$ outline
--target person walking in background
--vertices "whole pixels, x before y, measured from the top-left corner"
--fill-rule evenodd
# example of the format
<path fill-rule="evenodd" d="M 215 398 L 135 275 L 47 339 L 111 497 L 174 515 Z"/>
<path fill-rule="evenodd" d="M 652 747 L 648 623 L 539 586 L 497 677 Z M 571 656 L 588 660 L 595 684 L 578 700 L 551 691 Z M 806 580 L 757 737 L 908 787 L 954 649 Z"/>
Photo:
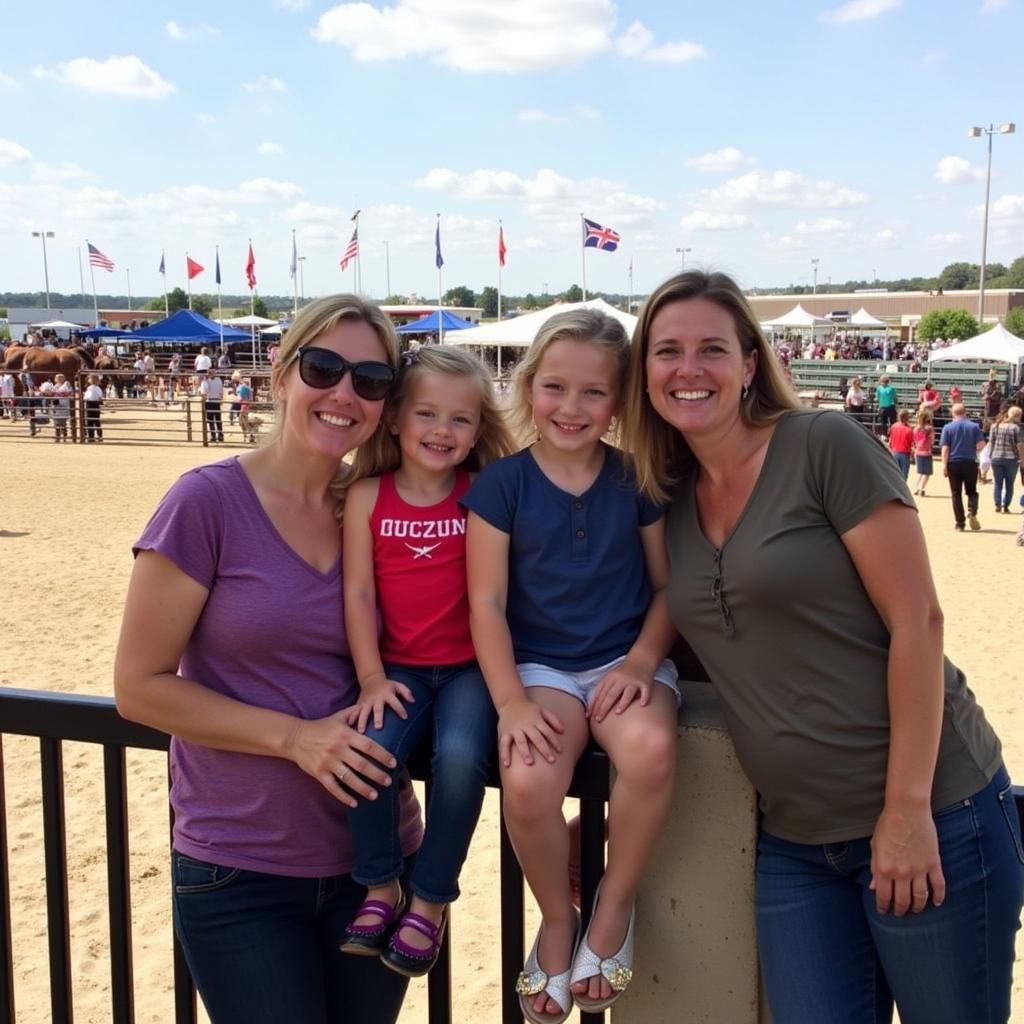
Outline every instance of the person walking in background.
<path fill-rule="evenodd" d="M 862 386 L 862 379 L 856 375 L 852 380 L 844 400 L 845 410 L 859 422 L 864 422 L 867 403 L 867 396 Z"/>
<path fill-rule="evenodd" d="M 101 409 L 104 399 L 104 394 L 99 381 L 99 377 L 91 374 L 88 378 L 88 385 L 83 394 L 83 399 L 85 407 L 85 426 L 87 442 L 101 442 L 103 438 L 101 422 Z"/>
<path fill-rule="evenodd" d="M 1022 410 L 1016 406 L 1009 406 L 998 415 L 989 433 L 989 444 L 991 448 L 991 465 L 994 483 L 993 493 L 996 513 L 1009 513 L 1014 490 L 1015 478 L 1024 458 L 1024 433 L 1021 428 Z"/>
<path fill-rule="evenodd" d="M 898 414 L 897 422 L 893 424 L 889 431 L 888 440 L 890 450 L 896 461 L 904 480 L 908 479 L 911 455 L 914 447 L 914 431 L 910 424 L 910 414 L 908 409 L 901 409 Z"/>
<path fill-rule="evenodd" d="M 200 385 L 200 393 L 203 398 L 206 421 L 210 441 L 214 443 L 223 442 L 224 438 L 221 406 L 224 394 L 224 388 L 223 381 L 216 372 L 210 371 L 202 379 Z"/>
<path fill-rule="evenodd" d="M 956 530 L 962 532 L 965 527 L 965 516 L 963 498 L 965 491 L 967 496 L 967 520 L 972 530 L 979 530 L 978 509 L 978 455 L 986 443 L 985 437 L 977 423 L 967 418 L 966 409 L 962 402 L 952 406 L 952 420 L 941 429 L 940 442 L 944 476 L 949 480 Z"/>
<path fill-rule="evenodd" d="M 890 429 L 897 419 L 896 390 L 892 384 L 890 376 L 882 374 L 879 379 L 875 394 L 879 414 L 880 424 L 878 433 L 883 437 L 888 437 Z"/>
<path fill-rule="evenodd" d="M 933 474 L 933 453 L 935 434 L 933 419 L 929 411 L 923 408 L 918 411 L 916 425 L 914 429 L 914 451 L 917 480 L 915 486 L 914 495 L 925 496 L 927 484 Z"/>

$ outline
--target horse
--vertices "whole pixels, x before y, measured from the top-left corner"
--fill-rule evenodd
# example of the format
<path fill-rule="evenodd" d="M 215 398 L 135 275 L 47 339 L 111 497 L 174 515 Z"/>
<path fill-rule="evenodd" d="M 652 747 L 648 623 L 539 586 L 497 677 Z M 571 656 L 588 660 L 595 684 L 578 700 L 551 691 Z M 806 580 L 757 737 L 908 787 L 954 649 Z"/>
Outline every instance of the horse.
<path fill-rule="evenodd" d="M 105 391 L 112 382 L 118 399 L 124 397 L 126 382 L 129 378 L 119 373 L 111 373 L 107 371 L 117 371 L 128 368 L 119 358 L 102 352 L 95 360 L 93 368 L 101 375 L 100 385 Z"/>

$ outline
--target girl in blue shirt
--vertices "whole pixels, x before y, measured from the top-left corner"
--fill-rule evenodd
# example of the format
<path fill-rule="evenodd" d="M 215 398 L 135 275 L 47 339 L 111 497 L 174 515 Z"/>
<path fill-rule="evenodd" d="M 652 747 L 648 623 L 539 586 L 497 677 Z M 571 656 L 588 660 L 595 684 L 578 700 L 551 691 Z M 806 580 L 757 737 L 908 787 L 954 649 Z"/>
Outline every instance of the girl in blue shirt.
<path fill-rule="evenodd" d="M 537 1024 L 560 1024 L 575 1003 L 583 1010 L 598 1012 L 616 1000 L 632 977 L 635 892 L 670 806 L 675 768 L 677 672 L 665 658 L 675 635 L 663 599 L 667 573 L 662 511 L 640 495 L 622 453 L 604 442 L 621 404 L 629 341 L 619 321 L 587 309 L 555 315 L 544 325 L 516 372 L 513 417 L 536 438 L 528 449 L 486 467 L 462 501 L 468 510 L 467 557 L 472 633 L 480 664 L 499 715 L 498 742 L 506 824 L 521 865 L 542 913 L 542 924 L 516 988 L 524 1016 Z M 592 736 L 606 750 L 617 771 L 610 802 L 608 862 L 585 935 L 569 894 L 569 834 L 561 809 L 577 761 Z"/>

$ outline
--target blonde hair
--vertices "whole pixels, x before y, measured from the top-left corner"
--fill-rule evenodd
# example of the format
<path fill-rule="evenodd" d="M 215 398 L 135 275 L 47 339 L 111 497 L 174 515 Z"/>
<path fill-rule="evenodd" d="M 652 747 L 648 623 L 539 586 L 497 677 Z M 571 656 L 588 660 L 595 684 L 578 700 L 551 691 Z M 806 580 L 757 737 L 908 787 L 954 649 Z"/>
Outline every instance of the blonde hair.
<path fill-rule="evenodd" d="M 916 419 L 918 426 L 922 428 L 931 428 L 934 424 L 934 418 L 930 409 L 923 406 L 919 408 Z"/>
<path fill-rule="evenodd" d="M 512 377 L 513 392 L 509 418 L 515 436 L 525 445 L 536 438 L 530 395 L 533 382 L 545 353 L 551 344 L 565 340 L 590 342 L 603 348 L 614 356 L 620 383 L 624 380 L 628 365 L 630 342 L 624 327 L 618 320 L 596 309 L 581 308 L 556 314 L 543 323 L 526 353 L 514 369 Z"/>
<path fill-rule="evenodd" d="M 1022 409 L 1018 406 L 1012 406 L 1007 410 L 1006 417 L 1007 421 L 1011 423 L 1020 423 L 1022 419 Z"/>
<path fill-rule="evenodd" d="M 451 346 L 421 346 L 415 353 L 406 353 L 395 385 L 388 398 L 383 420 L 395 415 L 414 389 L 416 381 L 431 373 L 472 380 L 477 384 L 480 401 L 479 434 L 473 448 L 460 467 L 475 472 L 497 459 L 514 452 L 516 448 L 495 394 L 491 374 L 479 359 L 467 350 Z M 386 426 L 355 452 L 351 480 L 375 476 L 397 469 L 401 463 L 401 450 L 398 438 Z"/>
<path fill-rule="evenodd" d="M 774 353 L 763 337 L 759 324 L 738 285 L 727 274 L 694 270 L 672 276 L 655 290 L 642 307 L 633 339 L 622 419 L 623 447 L 633 455 L 638 486 L 655 501 L 664 503 L 693 456 L 681 433 L 655 411 L 648 398 L 646 361 L 652 323 L 659 310 L 672 303 L 701 297 L 712 302 L 731 315 L 744 357 L 757 353 L 754 375 L 739 404 L 740 417 L 747 426 L 760 427 L 773 423 L 788 411 L 800 407 L 799 401 L 785 377 Z"/>
<path fill-rule="evenodd" d="M 351 294 L 340 294 L 317 299 L 302 308 L 281 340 L 278 357 L 271 370 L 271 389 L 274 400 L 275 422 L 268 438 L 268 444 L 280 438 L 285 418 L 286 402 L 279 395 L 279 386 L 292 365 L 297 361 L 300 350 L 340 323 L 365 323 L 375 332 L 384 350 L 386 363 L 394 367 L 398 365 L 399 343 L 391 320 L 379 307 Z M 340 524 L 343 516 L 345 494 L 351 482 L 351 469 L 340 459 L 338 468 L 329 486 L 331 493 L 336 500 L 335 516 Z M 372 445 L 381 432 L 387 430 L 381 417 L 373 436 L 363 444 Z"/>

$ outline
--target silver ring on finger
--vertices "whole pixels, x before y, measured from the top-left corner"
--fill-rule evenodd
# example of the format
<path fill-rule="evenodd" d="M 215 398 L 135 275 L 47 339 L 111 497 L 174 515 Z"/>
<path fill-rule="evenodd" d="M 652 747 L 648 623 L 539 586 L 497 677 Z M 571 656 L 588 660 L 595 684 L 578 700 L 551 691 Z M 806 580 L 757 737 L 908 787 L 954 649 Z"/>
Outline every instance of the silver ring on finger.
<path fill-rule="evenodd" d="M 346 765 L 341 772 L 337 777 L 338 783 L 343 783 L 345 778 L 350 771 L 350 767 Z"/>

